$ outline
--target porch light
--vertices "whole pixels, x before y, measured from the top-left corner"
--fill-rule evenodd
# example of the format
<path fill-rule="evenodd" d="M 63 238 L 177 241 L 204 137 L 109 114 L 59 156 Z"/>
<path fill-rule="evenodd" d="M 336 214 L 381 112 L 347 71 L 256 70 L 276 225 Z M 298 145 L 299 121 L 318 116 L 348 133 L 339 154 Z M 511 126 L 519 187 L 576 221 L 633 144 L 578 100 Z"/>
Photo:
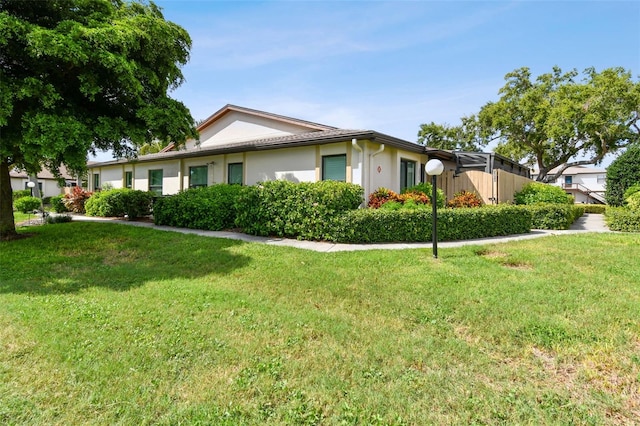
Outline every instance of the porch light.
<path fill-rule="evenodd" d="M 437 176 L 441 175 L 444 170 L 444 165 L 440 160 L 432 159 L 426 163 L 425 168 L 426 174 L 432 176 L 432 195 L 431 199 L 432 209 L 432 235 L 433 257 L 437 259 L 437 191 L 436 184 Z"/>

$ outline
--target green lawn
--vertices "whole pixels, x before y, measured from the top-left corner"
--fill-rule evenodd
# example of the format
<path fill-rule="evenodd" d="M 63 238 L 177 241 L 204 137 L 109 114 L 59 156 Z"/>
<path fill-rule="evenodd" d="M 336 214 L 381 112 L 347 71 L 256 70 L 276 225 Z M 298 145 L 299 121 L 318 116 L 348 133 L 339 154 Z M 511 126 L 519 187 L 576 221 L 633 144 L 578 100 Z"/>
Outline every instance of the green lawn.
<path fill-rule="evenodd" d="M 17 224 L 26 221 L 30 219 L 34 219 L 34 217 L 38 217 L 36 215 L 23 213 L 16 211 L 13 212 L 14 216 L 14 222 Z"/>
<path fill-rule="evenodd" d="M 346 424 L 633 424 L 640 416 L 640 234 L 586 234 L 549 237 L 505 244 L 440 250 L 440 259 L 433 259 L 429 249 L 326 253 L 199 237 L 112 224 L 70 223 L 26 228 L 32 237 L 0 244 L 0 424 L 162 424 Z"/>

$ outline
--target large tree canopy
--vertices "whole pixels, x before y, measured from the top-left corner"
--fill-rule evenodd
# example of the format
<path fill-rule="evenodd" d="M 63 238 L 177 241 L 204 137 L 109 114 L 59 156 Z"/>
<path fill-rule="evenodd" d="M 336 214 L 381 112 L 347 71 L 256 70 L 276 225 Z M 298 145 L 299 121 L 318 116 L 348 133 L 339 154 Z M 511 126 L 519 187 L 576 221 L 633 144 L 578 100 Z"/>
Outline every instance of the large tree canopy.
<path fill-rule="evenodd" d="M 99 150 L 112 150 L 115 156 L 134 156 L 137 146 L 157 140 L 179 143 L 197 135 L 193 118 L 184 105 L 168 96 L 168 92 L 183 83 L 181 68 L 188 60 L 191 41 L 187 32 L 179 26 L 165 20 L 160 10 L 154 3 L 131 2 L 120 0 L 55 0 L 39 1 L 3 0 L 0 4 L 0 238 L 15 234 L 11 203 L 9 167 L 14 166 L 34 174 L 45 167 L 55 172 L 63 162 L 72 171 L 81 171 L 85 167 L 87 153 Z"/>
<path fill-rule="evenodd" d="M 480 148 L 497 141 L 496 152 L 514 160 L 537 166 L 539 170 L 538 180 L 547 181 L 555 178 L 570 166 L 585 164 L 599 164 L 605 156 L 640 140 L 640 83 L 633 80 L 630 73 L 621 68 L 611 68 L 598 73 L 592 68 L 585 70 L 582 79 L 577 80 L 578 72 L 573 70 L 564 74 L 559 67 L 554 67 L 553 72 L 544 74 L 532 80 L 529 68 L 521 68 L 506 75 L 506 85 L 498 92 L 501 96 L 497 102 L 490 102 L 483 106 L 477 116 L 465 117 L 461 126 L 452 128 L 443 128 L 451 135 L 458 137 L 462 146 L 469 145 Z M 432 124 L 422 125 L 420 135 L 428 144 L 430 135 L 422 135 L 432 127 L 436 142 L 442 131 Z M 548 175 L 552 169 L 556 169 L 553 175 Z"/>

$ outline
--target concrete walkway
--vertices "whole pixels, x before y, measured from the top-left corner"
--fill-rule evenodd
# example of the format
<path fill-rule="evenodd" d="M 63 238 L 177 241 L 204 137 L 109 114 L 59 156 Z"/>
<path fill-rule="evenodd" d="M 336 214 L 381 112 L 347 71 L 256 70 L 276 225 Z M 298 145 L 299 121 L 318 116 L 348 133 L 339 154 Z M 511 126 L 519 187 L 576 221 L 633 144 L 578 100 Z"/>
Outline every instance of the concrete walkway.
<path fill-rule="evenodd" d="M 106 222 L 125 225 L 142 227 L 165 231 L 211 237 L 222 238 L 261 243 L 271 245 L 293 247 L 321 252 L 353 251 L 379 249 L 403 249 L 432 248 L 432 243 L 388 243 L 366 244 L 343 244 L 327 242 L 303 241 L 293 239 L 262 237 L 249 235 L 241 233 L 224 231 L 211 231 L 163 226 L 157 226 L 150 222 L 138 221 L 129 221 L 111 218 L 91 217 L 80 215 L 73 215 L 75 221 Z M 597 214 L 585 214 L 575 222 L 570 230 L 532 230 L 532 233 L 470 240 L 439 242 L 437 247 L 444 248 L 459 247 L 469 245 L 489 244 L 530 239 L 553 235 L 559 235 L 586 232 L 608 232 L 603 215 Z"/>

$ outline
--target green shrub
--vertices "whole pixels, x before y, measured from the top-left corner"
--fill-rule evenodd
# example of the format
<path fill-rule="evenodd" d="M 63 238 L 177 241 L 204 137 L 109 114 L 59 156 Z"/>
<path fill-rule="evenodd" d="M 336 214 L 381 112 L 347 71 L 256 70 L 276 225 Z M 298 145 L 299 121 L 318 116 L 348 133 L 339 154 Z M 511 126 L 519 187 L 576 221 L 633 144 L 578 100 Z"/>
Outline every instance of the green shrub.
<path fill-rule="evenodd" d="M 266 236 L 270 235 L 315 240 L 327 239 L 331 233 L 331 229 L 337 217 L 343 212 L 357 208 L 363 201 L 363 189 L 358 185 L 341 182 L 329 181 L 294 183 L 282 180 L 264 182 L 253 186 L 243 187 L 236 204 L 237 214 L 236 223 L 245 233 Z"/>
<path fill-rule="evenodd" d="M 531 205 L 539 203 L 572 204 L 573 202 L 573 198 L 566 194 L 562 188 L 555 186 L 539 182 L 530 182 L 523 187 L 521 191 L 514 194 L 515 203 L 521 205 Z"/>
<path fill-rule="evenodd" d="M 624 199 L 626 200 L 631 196 L 636 193 L 640 192 L 640 183 L 636 183 L 625 190 L 624 195 Z"/>
<path fill-rule="evenodd" d="M 27 196 L 26 197 L 22 197 L 15 200 L 14 205 L 15 209 L 23 213 L 27 213 L 32 212 L 35 210 L 39 210 L 41 206 L 41 201 L 38 197 Z"/>
<path fill-rule="evenodd" d="M 116 217 L 126 217 L 133 219 L 143 216 L 148 215 L 150 211 L 152 197 L 151 193 L 137 190 L 122 188 L 120 189 L 113 189 L 94 193 L 85 203 L 85 208 L 87 216 Z"/>
<path fill-rule="evenodd" d="M 407 188 L 402 191 L 402 194 L 413 192 L 417 192 L 422 193 L 428 196 L 429 200 L 431 199 L 432 195 L 432 185 L 428 182 L 424 182 L 411 187 Z M 445 205 L 446 198 L 444 193 L 441 189 L 437 188 L 436 192 L 437 196 L 437 204 L 436 204 L 438 208 L 443 208 Z"/>
<path fill-rule="evenodd" d="M 403 209 L 403 204 L 398 201 L 387 201 L 380 206 L 381 209 L 388 210 L 399 210 Z"/>
<path fill-rule="evenodd" d="M 626 198 L 626 204 L 629 209 L 636 211 L 640 211 L 640 192 L 634 192 Z"/>
<path fill-rule="evenodd" d="M 64 213 L 69 211 L 66 207 L 63 201 L 64 199 L 64 195 L 58 195 L 60 196 L 55 196 L 51 197 L 50 202 L 51 205 L 54 212 L 59 213 Z"/>
<path fill-rule="evenodd" d="M 623 207 L 610 207 L 606 210 L 605 217 L 606 223 L 610 230 L 614 231 L 629 232 L 640 232 L 640 210 L 633 210 Z"/>
<path fill-rule="evenodd" d="M 559 230 L 568 229 L 574 222 L 577 218 L 581 217 L 584 212 L 584 206 L 578 205 L 541 203 L 542 204 L 520 206 L 530 213 L 532 222 L 531 225 L 533 229 L 538 229 Z"/>
<path fill-rule="evenodd" d="M 432 214 L 431 209 L 427 208 L 412 210 L 404 209 L 396 210 L 381 208 L 383 209 L 362 209 L 345 212 L 335 227 L 331 240 L 346 243 L 423 242 L 430 242 L 432 237 Z M 531 214 L 516 206 L 506 205 L 488 206 L 475 209 L 438 209 L 438 240 L 460 240 L 526 233 L 530 232 L 531 226 Z"/>
<path fill-rule="evenodd" d="M 13 201 L 14 201 L 20 198 L 31 196 L 32 192 L 31 193 L 31 189 L 26 189 L 24 190 L 19 190 L 13 191 L 12 196 Z"/>
<path fill-rule="evenodd" d="M 236 209 L 235 204 L 242 187 L 238 185 L 218 184 L 207 187 L 190 189 L 171 196 L 156 198 L 153 208 L 154 224 L 161 225 L 198 229 L 213 230 L 217 231 L 232 228 L 236 217 Z"/>
<path fill-rule="evenodd" d="M 625 190 L 640 182 L 640 144 L 632 144 L 607 167 L 605 199 L 610 206 L 622 206 L 625 199 Z"/>
<path fill-rule="evenodd" d="M 607 206 L 606 205 L 596 204 L 585 204 L 583 206 L 584 208 L 584 212 L 587 213 L 604 214 L 606 210 Z"/>

